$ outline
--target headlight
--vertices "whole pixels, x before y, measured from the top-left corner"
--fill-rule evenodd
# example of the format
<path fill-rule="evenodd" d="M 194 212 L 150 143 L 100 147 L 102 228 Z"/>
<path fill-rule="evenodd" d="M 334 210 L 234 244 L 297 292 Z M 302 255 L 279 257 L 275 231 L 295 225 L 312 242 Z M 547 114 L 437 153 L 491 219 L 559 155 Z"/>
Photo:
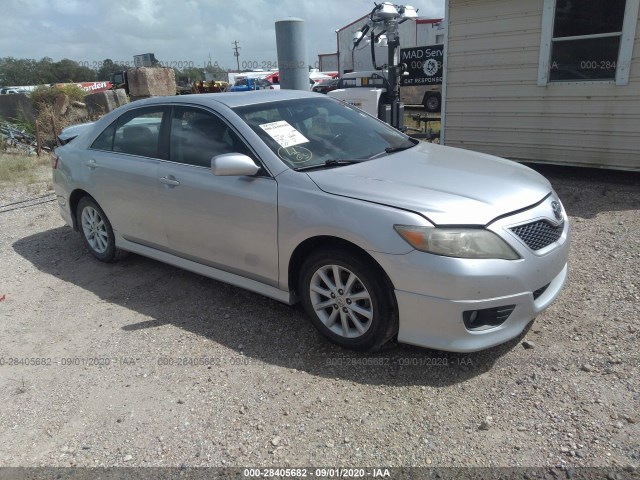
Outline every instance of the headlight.
<path fill-rule="evenodd" d="M 498 259 L 515 260 L 520 258 L 518 254 L 503 240 L 491 231 L 483 229 L 457 228 L 442 228 L 396 225 L 394 227 L 401 237 L 417 250 L 450 257 L 481 259 Z"/>

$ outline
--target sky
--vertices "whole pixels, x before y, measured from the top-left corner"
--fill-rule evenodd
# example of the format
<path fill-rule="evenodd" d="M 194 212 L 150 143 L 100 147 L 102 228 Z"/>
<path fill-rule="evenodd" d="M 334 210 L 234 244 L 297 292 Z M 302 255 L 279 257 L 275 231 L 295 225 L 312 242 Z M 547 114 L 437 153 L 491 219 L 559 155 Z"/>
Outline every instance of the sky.
<path fill-rule="evenodd" d="M 336 51 L 336 30 L 370 12 L 374 5 L 372 0 L 97 0 L 0 0 L 0 57 L 28 58 L 39 60 L 45 56 L 57 61 L 68 58 L 93 68 L 99 67 L 96 63 L 108 58 L 116 62 L 132 62 L 135 54 L 152 53 L 163 63 L 182 69 L 179 63 L 202 67 L 210 61 L 222 68 L 236 68 L 236 59 L 233 54 L 233 42 L 238 41 L 241 67 L 260 65 L 277 61 L 275 22 L 290 17 L 302 18 L 305 22 L 310 63 L 317 61 L 317 53 L 331 53 Z M 418 8 L 420 17 L 441 18 L 444 12 L 444 0 L 411 0 L 408 4 Z"/>

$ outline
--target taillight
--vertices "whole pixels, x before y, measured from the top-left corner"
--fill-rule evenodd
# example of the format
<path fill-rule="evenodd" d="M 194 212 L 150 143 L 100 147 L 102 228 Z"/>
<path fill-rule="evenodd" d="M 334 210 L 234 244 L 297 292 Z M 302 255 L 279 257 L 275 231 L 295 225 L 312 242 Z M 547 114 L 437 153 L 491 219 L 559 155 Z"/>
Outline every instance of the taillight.
<path fill-rule="evenodd" d="M 59 160 L 59 156 L 57 155 L 53 155 L 52 158 L 52 167 L 53 169 L 57 169 L 58 164 Z"/>

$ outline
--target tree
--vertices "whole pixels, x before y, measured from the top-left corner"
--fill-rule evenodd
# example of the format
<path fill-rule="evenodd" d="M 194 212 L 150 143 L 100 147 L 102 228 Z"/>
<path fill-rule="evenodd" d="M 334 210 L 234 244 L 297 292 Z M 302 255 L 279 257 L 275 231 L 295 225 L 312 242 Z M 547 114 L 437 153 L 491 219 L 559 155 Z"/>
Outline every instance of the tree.
<path fill-rule="evenodd" d="M 0 78 L 3 85 L 10 86 L 32 85 L 37 83 L 37 63 L 31 59 L 16 59 L 12 57 L 6 57 L 1 59 L 0 60 Z"/>
<path fill-rule="evenodd" d="M 57 83 L 63 83 L 89 81 L 95 80 L 96 72 L 88 67 L 81 66 L 75 61 L 68 59 L 64 59 L 54 64 L 54 71 Z"/>
<path fill-rule="evenodd" d="M 219 66 L 217 62 L 212 65 L 210 61 L 206 67 L 205 66 L 205 71 L 208 77 L 212 78 L 213 80 L 217 80 L 226 81 L 228 77 L 227 72 Z"/>
<path fill-rule="evenodd" d="M 50 57 L 44 57 L 39 61 L 37 63 L 37 75 L 38 77 L 34 83 L 37 84 L 47 84 L 52 83 L 56 81 L 55 72 L 55 65 L 53 61 Z"/>
<path fill-rule="evenodd" d="M 108 58 L 101 62 L 101 66 L 97 71 L 97 80 L 102 81 L 106 81 L 110 79 L 112 74 L 118 71 L 129 69 L 127 66 L 114 63 L 111 59 Z"/>
<path fill-rule="evenodd" d="M 16 59 L 12 57 L 0 58 L 0 86 L 15 86 L 38 85 L 56 83 L 72 83 L 93 81 L 97 80 L 108 81 L 113 73 L 122 70 L 128 70 L 128 66 L 114 63 L 111 59 L 105 59 L 97 70 L 92 69 L 73 60 L 67 59 L 55 62 L 50 57 L 45 57 L 38 61 L 31 59 Z"/>
<path fill-rule="evenodd" d="M 202 70 L 194 67 L 195 68 L 186 68 L 181 71 L 176 69 L 176 79 L 180 76 L 187 77 L 193 81 L 197 81 L 204 80 L 204 76 Z"/>

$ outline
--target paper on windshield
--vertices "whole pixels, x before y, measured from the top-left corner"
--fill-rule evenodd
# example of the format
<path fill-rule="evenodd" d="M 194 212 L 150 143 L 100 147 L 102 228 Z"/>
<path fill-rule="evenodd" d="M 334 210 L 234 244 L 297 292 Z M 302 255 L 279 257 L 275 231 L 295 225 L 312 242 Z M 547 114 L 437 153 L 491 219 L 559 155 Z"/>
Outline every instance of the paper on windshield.
<path fill-rule="evenodd" d="M 277 121 L 272 123 L 261 124 L 260 127 L 282 147 L 286 148 L 292 146 L 308 142 L 310 141 L 286 121 Z"/>

